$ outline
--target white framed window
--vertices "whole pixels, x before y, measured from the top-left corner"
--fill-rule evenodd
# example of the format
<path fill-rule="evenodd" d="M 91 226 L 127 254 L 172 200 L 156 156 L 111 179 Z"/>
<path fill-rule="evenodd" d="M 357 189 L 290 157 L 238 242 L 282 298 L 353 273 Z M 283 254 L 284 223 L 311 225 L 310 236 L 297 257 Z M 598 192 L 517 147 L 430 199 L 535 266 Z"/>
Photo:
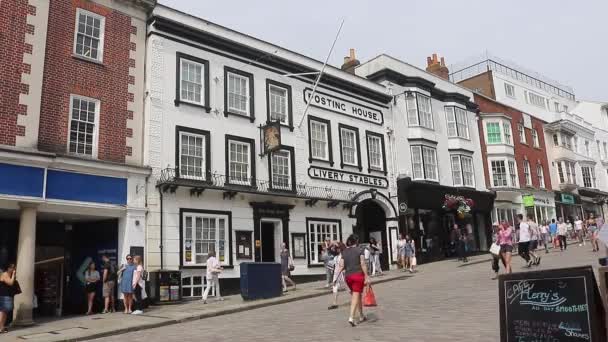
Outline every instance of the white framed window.
<path fill-rule="evenodd" d="M 292 190 L 293 188 L 292 169 L 291 171 L 292 166 L 291 161 L 293 157 L 292 154 L 292 150 L 283 149 L 278 151 L 272 152 L 271 159 L 271 184 L 273 189 L 286 190 Z"/>
<path fill-rule="evenodd" d="M 507 173 L 505 164 L 505 160 L 491 160 L 492 183 L 493 187 L 508 187 Z"/>
<path fill-rule="evenodd" d="M 506 96 L 511 98 L 515 99 L 515 87 L 512 85 L 508 83 L 504 83 L 505 91 Z"/>
<path fill-rule="evenodd" d="M 252 170 L 251 162 L 252 158 L 251 153 L 252 144 L 248 142 L 233 140 L 228 140 L 228 150 L 229 158 L 228 162 L 229 166 L 229 183 L 245 185 L 250 185 L 252 182 L 251 168 Z"/>
<path fill-rule="evenodd" d="M 566 180 L 565 175 L 563 169 L 562 163 L 563 162 L 559 161 L 557 163 L 558 174 L 560 183 L 564 184 Z"/>
<path fill-rule="evenodd" d="M 288 124 L 288 89 L 273 84 L 269 84 L 268 89 L 269 103 L 270 109 L 270 121 L 278 121 L 283 124 Z"/>
<path fill-rule="evenodd" d="M 307 229 L 309 249 L 309 264 L 321 264 L 324 262 L 323 257 L 323 243 L 328 238 L 332 241 L 339 241 L 341 238 L 341 226 L 340 221 L 334 220 L 307 220 Z"/>
<path fill-rule="evenodd" d="M 228 246 L 229 240 L 229 218 L 228 213 L 222 214 L 214 212 L 190 212 L 184 211 L 182 215 L 182 265 L 187 266 L 205 266 L 210 251 L 215 251 L 218 261 L 223 265 L 229 265 L 229 250 Z"/>
<path fill-rule="evenodd" d="M 446 106 L 445 109 L 446 114 L 448 137 L 458 137 L 466 139 L 469 139 L 469 130 L 466 110 L 459 107 L 451 106 Z"/>
<path fill-rule="evenodd" d="M 568 111 L 568 106 L 567 105 L 563 105 L 563 111 L 567 113 Z"/>
<path fill-rule="evenodd" d="M 359 160 L 358 141 L 358 134 L 356 130 L 344 127 L 340 127 L 340 131 L 342 163 L 346 165 L 355 166 L 360 166 Z"/>
<path fill-rule="evenodd" d="M 585 155 L 589 157 L 591 157 L 590 144 L 591 143 L 587 140 L 585 140 Z M 598 152 L 599 150 L 599 141 L 598 143 Z M 599 152 L 598 155 L 599 157 Z"/>
<path fill-rule="evenodd" d="M 199 105 L 205 105 L 205 97 L 203 80 L 205 79 L 205 64 L 201 63 L 181 57 L 179 59 L 180 66 L 179 83 L 180 88 L 179 91 L 179 100 L 183 102 L 191 103 Z"/>
<path fill-rule="evenodd" d="M 572 146 L 573 150 L 574 151 L 578 153 L 579 151 L 578 140 L 579 139 L 575 136 L 571 138 L 572 142 Z"/>
<path fill-rule="evenodd" d="M 512 187 L 516 187 L 518 186 L 517 175 L 517 170 L 516 165 L 514 160 L 508 160 L 508 167 L 509 171 L 510 183 Z"/>
<path fill-rule="evenodd" d="M 512 136 L 511 127 L 510 123 L 506 122 L 504 123 L 503 124 L 503 133 L 505 140 L 505 144 L 509 145 L 513 145 Z"/>
<path fill-rule="evenodd" d="M 502 138 L 500 128 L 500 123 L 498 122 L 487 122 L 486 125 L 487 140 L 488 144 L 498 144 L 502 143 Z"/>
<path fill-rule="evenodd" d="M 532 129 L 531 132 L 532 137 L 533 141 L 533 146 L 538 148 L 539 146 L 540 148 L 539 138 L 538 133 L 536 129 Z"/>
<path fill-rule="evenodd" d="M 330 159 L 329 132 L 329 122 L 320 121 L 316 119 L 310 119 L 309 124 L 310 144 L 311 158 L 314 159 L 329 161 Z"/>
<path fill-rule="evenodd" d="M 537 175 L 539 184 L 539 188 L 545 188 L 544 173 L 544 171 L 542 165 L 538 164 L 537 165 Z"/>
<path fill-rule="evenodd" d="M 530 164 L 528 160 L 524 160 L 523 163 L 524 172 L 525 180 L 527 186 L 532 186 L 532 180 Z"/>
<path fill-rule="evenodd" d="M 97 158 L 100 106 L 100 100 L 75 95 L 70 95 L 70 121 L 69 126 L 68 149 L 69 153 L 84 155 Z"/>
<path fill-rule="evenodd" d="M 584 166 L 582 167 L 581 167 L 583 182 L 583 186 L 589 188 L 594 188 L 596 184 L 595 179 L 595 175 L 594 168 L 591 166 Z"/>
<path fill-rule="evenodd" d="M 526 136 L 525 133 L 525 129 L 523 125 L 524 124 L 518 124 L 518 131 L 520 139 L 520 143 L 526 144 L 527 142 Z"/>
<path fill-rule="evenodd" d="M 204 131 L 199 131 L 192 129 L 186 129 L 178 127 L 179 147 L 179 176 L 182 178 L 186 178 L 200 180 L 207 180 L 207 171 L 209 160 L 207 160 L 207 147 L 209 139 L 209 133 Z"/>
<path fill-rule="evenodd" d="M 473 167 L 473 162 L 471 156 L 459 155 L 451 155 L 452 173 L 454 186 L 475 187 L 475 181 Z"/>
<path fill-rule="evenodd" d="M 545 98 L 537 94 L 530 92 L 528 92 L 529 102 L 534 105 L 541 108 L 545 109 L 546 107 L 546 103 Z"/>
<path fill-rule="evenodd" d="M 565 176 L 565 181 L 570 184 L 577 184 L 576 181 L 576 175 L 575 164 L 574 162 L 566 161 L 562 161 L 564 162 L 560 162 L 560 164 L 562 163 L 564 164 L 565 172 L 566 178 Z"/>
<path fill-rule="evenodd" d="M 431 98 L 427 96 L 421 94 L 415 93 L 410 93 L 406 97 L 407 117 L 409 126 L 418 126 L 425 127 L 430 129 L 434 129 L 432 110 L 431 103 Z"/>
<path fill-rule="evenodd" d="M 554 110 L 555 112 L 559 112 L 560 110 L 560 106 L 558 102 L 554 102 Z"/>
<path fill-rule="evenodd" d="M 369 168 L 375 170 L 384 171 L 384 149 L 382 137 L 380 135 L 372 134 L 369 132 L 367 132 L 367 142 L 368 156 Z"/>
<path fill-rule="evenodd" d="M 434 181 L 439 181 L 438 168 L 437 162 L 436 149 L 428 146 L 420 145 L 411 145 L 413 175 L 415 179 L 422 179 Z"/>
<path fill-rule="evenodd" d="M 235 113 L 240 115 L 249 116 L 251 115 L 250 110 L 250 77 L 226 70 L 227 80 L 227 107 L 229 112 Z"/>
<path fill-rule="evenodd" d="M 76 12 L 76 19 L 73 54 L 99 62 L 103 62 L 104 33 L 105 21 L 105 17 L 83 9 L 78 8 Z"/>
<path fill-rule="evenodd" d="M 572 137 L 568 135 L 562 133 L 561 136 L 561 146 L 562 146 L 568 149 L 572 150 Z"/>

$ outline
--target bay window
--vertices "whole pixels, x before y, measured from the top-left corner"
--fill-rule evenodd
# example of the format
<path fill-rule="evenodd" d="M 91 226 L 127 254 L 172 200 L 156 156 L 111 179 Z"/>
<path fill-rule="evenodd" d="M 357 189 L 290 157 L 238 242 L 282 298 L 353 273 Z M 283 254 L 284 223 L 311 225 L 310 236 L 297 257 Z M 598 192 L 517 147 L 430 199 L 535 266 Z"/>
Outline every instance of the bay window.
<path fill-rule="evenodd" d="M 445 108 L 447 124 L 448 137 L 461 137 L 459 138 L 469 139 L 469 131 L 467 115 L 467 111 L 459 107 L 453 106 L 446 106 Z"/>
<path fill-rule="evenodd" d="M 435 181 L 439 181 L 438 169 L 436 152 L 435 148 L 423 145 L 411 145 L 413 179 L 419 179 Z"/>
<path fill-rule="evenodd" d="M 419 126 L 431 129 L 434 129 L 432 110 L 431 103 L 431 98 L 427 96 L 418 93 L 410 92 L 406 96 L 407 119 L 409 126 Z"/>
<path fill-rule="evenodd" d="M 487 138 L 488 144 L 498 144 L 502 143 L 500 128 L 500 123 L 496 122 L 490 122 L 486 124 Z"/>
<path fill-rule="evenodd" d="M 454 186 L 474 187 L 475 183 L 472 158 L 470 156 L 460 155 L 451 155 L 452 174 Z"/>
<path fill-rule="evenodd" d="M 595 188 L 596 184 L 595 174 L 593 166 L 583 166 L 582 168 L 581 166 L 583 181 L 583 186 L 589 188 Z"/>
<path fill-rule="evenodd" d="M 492 180 L 492 187 L 518 187 L 517 176 L 517 171 L 515 162 L 513 159 L 505 158 L 499 158 L 497 159 L 492 159 L 489 161 L 490 171 L 490 176 Z"/>

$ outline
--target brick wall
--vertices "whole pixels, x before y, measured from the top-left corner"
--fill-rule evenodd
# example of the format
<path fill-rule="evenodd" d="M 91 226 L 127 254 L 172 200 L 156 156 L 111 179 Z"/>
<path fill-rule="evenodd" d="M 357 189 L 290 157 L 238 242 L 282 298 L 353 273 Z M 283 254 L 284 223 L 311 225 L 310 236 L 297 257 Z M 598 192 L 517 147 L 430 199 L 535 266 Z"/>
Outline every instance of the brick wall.
<path fill-rule="evenodd" d="M 482 94 L 495 100 L 496 96 L 494 89 L 494 86 L 492 74 L 492 71 L 488 71 L 483 73 L 459 82 L 457 83 L 473 91 L 474 92 Z"/>
<path fill-rule="evenodd" d="M 27 107 L 19 103 L 20 94 L 28 91 L 27 86 L 21 84 L 22 73 L 29 73 L 29 65 L 23 65 L 23 53 L 31 50 L 31 46 L 25 46 L 25 35 L 28 29 L 27 20 L 27 15 L 35 11 L 35 7 L 30 7 L 27 0 L 5 0 L 0 2 L 0 118 L 0 145 L 16 146 L 16 136 L 25 136 L 25 127 L 18 125 L 17 121 L 20 114 L 25 115 L 27 111 Z"/>
<path fill-rule="evenodd" d="M 540 162 L 543 168 L 545 189 L 551 189 L 551 183 L 550 172 L 546 150 L 544 130 L 542 126 L 546 123 L 532 116 L 532 127 L 538 131 L 539 147 L 533 147 L 533 143 L 532 134 L 530 129 L 525 129 L 526 138 L 527 144 L 520 143 L 520 138 L 517 126 L 519 123 L 523 123 L 523 116 L 522 112 L 484 97 L 475 94 L 474 98 L 481 112 L 492 113 L 504 113 L 512 118 L 512 137 L 514 144 L 515 157 L 518 169 L 519 183 L 522 188 L 526 187 L 523 162 L 526 158 L 530 162 L 530 166 L 532 182 L 534 188 L 539 188 L 539 183 L 536 170 L 536 165 Z M 490 186 L 490 180 L 487 162 L 487 152 L 485 138 L 484 134 L 480 134 L 480 140 L 484 162 L 484 170 L 487 185 Z M 479 128 L 480 132 L 484 132 L 481 119 L 479 122 Z"/>
<path fill-rule="evenodd" d="M 99 99 L 101 104 L 99 122 L 98 159 L 116 162 L 124 162 L 129 150 L 126 145 L 128 112 L 127 104 L 133 96 L 128 90 L 129 80 L 129 65 L 133 62 L 130 57 L 132 26 L 130 17 L 122 13 L 86 0 L 59 0 L 51 2 L 50 6 L 42 97 L 38 146 L 40 150 L 66 154 L 68 137 L 70 94 L 80 95 Z M 103 64 L 79 59 L 73 55 L 76 8 L 82 8 L 105 17 Z"/>

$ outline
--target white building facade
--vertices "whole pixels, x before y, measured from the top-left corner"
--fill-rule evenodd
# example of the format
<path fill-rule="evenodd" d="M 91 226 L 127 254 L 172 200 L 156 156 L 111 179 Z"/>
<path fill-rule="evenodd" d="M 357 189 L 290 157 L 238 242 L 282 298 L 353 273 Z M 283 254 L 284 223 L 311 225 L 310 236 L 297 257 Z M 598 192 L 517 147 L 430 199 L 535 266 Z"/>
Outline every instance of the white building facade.
<path fill-rule="evenodd" d="M 282 48 L 158 4 L 153 12 L 149 27 L 147 71 L 146 128 L 145 139 L 146 161 L 153 171 L 148 183 L 147 202 L 149 210 L 146 243 L 147 269 L 182 270 L 182 293 L 184 297 L 198 297 L 202 294 L 205 263 L 210 251 L 215 251 L 225 270 L 222 275 L 224 283 L 239 278 L 241 262 L 266 261 L 280 262 L 282 243 L 286 245 L 295 261 L 294 276 L 325 274 L 321 253 L 324 239 L 342 240 L 355 231 L 364 242 L 373 237 L 381 242 L 384 250 L 382 263 L 385 268 L 393 261 L 392 250 L 398 230 L 395 183 L 387 127 L 392 120 L 389 108 L 392 98 L 383 86 L 329 66 L 313 95 L 314 72 L 321 69 L 322 63 Z M 285 74 L 309 73 L 288 78 Z M 280 133 L 280 145 L 276 145 Z"/>
<path fill-rule="evenodd" d="M 381 55 L 361 65 L 355 70 L 357 74 L 380 83 L 391 90 L 394 100 L 391 107 L 393 120 L 391 124 L 393 132 L 390 137 L 391 149 L 395 151 L 394 157 L 395 172 L 399 177 L 398 183 L 400 207 L 404 204 L 408 207 L 403 214 L 401 223 L 404 231 L 415 239 L 420 248 L 419 258 L 424 261 L 437 260 L 453 254 L 450 232 L 454 224 L 469 235 L 471 251 L 488 250 L 490 243 L 490 214 L 495 194 L 486 191 L 480 146 L 476 110 L 472 92 L 437 76 L 386 55 Z M 469 214 L 461 218 L 452 211 L 443 208 L 445 194 L 471 198 L 476 202 Z"/>

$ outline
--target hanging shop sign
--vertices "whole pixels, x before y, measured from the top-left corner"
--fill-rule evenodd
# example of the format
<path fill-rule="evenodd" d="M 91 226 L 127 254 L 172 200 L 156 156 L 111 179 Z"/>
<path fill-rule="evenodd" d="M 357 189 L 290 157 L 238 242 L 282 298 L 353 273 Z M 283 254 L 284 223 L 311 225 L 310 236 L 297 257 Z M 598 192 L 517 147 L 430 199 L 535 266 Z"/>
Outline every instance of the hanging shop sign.
<path fill-rule="evenodd" d="M 263 154 L 267 154 L 280 149 L 281 147 L 281 137 L 280 122 L 270 122 L 263 126 L 259 126 L 262 134 L 262 140 L 263 144 L 262 148 Z"/>
<path fill-rule="evenodd" d="M 535 199 L 533 195 L 526 195 L 522 196 L 522 199 L 524 207 L 534 207 L 535 205 Z"/>
<path fill-rule="evenodd" d="M 561 202 L 565 204 L 575 204 L 575 200 L 573 195 L 569 194 L 566 194 L 562 193 L 561 196 Z"/>
<path fill-rule="evenodd" d="M 380 188 L 388 188 L 388 181 L 386 178 L 357 173 L 312 166 L 308 169 L 308 173 L 311 178 L 320 179 L 324 180 L 369 186 Z"/>
<path fill-rule="evenodd" d="M 313 106 L 331 111 L 366 121 L 376 124 L 381 125 L 383 124 L 383 116 L 381 111 L 337 97 L 326 94 L 321 92 L 315 91 L 314 95 L 312 95 L 312 89 L 306 88 L 304 91 L 304 98 L 305 102 Z"/>

